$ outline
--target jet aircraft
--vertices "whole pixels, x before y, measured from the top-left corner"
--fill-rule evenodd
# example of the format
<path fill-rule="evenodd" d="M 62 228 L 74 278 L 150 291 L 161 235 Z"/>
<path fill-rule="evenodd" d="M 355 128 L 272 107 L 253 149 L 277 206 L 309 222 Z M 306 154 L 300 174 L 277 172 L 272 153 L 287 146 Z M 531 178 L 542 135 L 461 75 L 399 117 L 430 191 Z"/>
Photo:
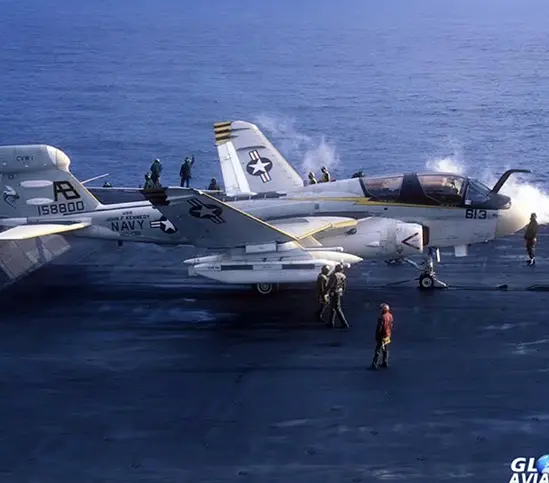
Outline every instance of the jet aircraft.
<path fill-rule="evenodd" d="M 0 191 L 2 195 L 0 202 L 0 227 L 5 228 L 0 234 L 0 241 L 24 239 L 53 234 L 71 235 L 105 240 L 126 241 L 172 245 L 188 245 L 188 241 L 181 232 L 143 197 L 138 189 L 119 189 L 121 196 L 125 192 L 134 193 L 134 201 L 104 205 L 86 187 L 73 176 L 69 169 L 71 161 L 67 155 L 59 149 L 46 145 L 0 146 Z"/>
<path fill-rule="evenodd" d="M 226 191 L 222 193 L 183 188 L 163 188 L 152 190 L 105 188 L 110 194 L 130 195 L 135 201 L 102 205 L 93 194 L 102 189 L 89 190 L 71 174 L 69 157 L 60 150 L 46 145 L 0 146 L 0 188 L 3 194 L 0 210 L 0 240 L 14 240 L 58 233 L 89 238 L 174 245 L 183 244 L 218 251 L 212 255 L 185 260 L 191 273 L 227 283 L 253 283 L 259 293 L 270 294 L 279 283 L 312 282 L 323 265 L 359 263 L 363 258 L 407 258 L 427 251 L 419 287 L 430 288 L 435 285 L 434 258 L 438 259 L 438 248 L 454 246 L 458 255 L 465 255 L 467 245 L 513 234 L 527 224 L 529 215 L 525 207 L 498 192 L 502 185 L 515 170 L 507 171 L 491 190 L 476 180 L 449 173 L 404 174 L 379 177 L 361 177 L 304 187 L 303 180 L 255 125 L 242 121 L 215 124 L 214 130 Z"/>
<path fill-rule="evenodd" d="M 170 212 L 170 217 L 177 218 L 178 224 L 172 223 L 171 219 L 165 216 L 142 195 L 146 190 L 121 188 L 105 188 L 109 193 L 122 198 L 130 197 L 135 200 L 121 203 L 103 204 L 98 201 L 97 197 L 73 176 L 69 169 L 71 161 L 68 156 L 59 149 L 46 145 L 0 146 L 0 188 L 3 194 L 0 210 L 0 240 L 18 240 L 56 234 L 122 242 L 126 241 L 170 245 L 190 245 L 189 240 L 182 233 L 189 231 L 186 225 L 181 231 L 180 212 L 192 217 L 208 217 L 214 223 L 218 221 L 214 211 L 208 215 L 208 205 L 200 205 L 200 199 L 191 199 L 190 211 L 187 205 Z M 348 263 L 362 261 L 359 257 L 337 251 L 324 250 L 315 254 L 315 267 L 319 269 L 326 264 L 333 266 L 340 262 Z M 276 231 L 263 222 L 262 227 L 271 239 Z M 195 191 L 184 188 L 170 188 L 171 192 L 193 193 Z M 288 264 L 293 268 L 300 267 L 295 258 Z M 193 236 L 194 245 L 201 247 L 202 243 Z M 301 258 L 311 256 L 301 250 Z M 200 197 L 210 196 L 206 193 L 200 193 Z"/>
<path fill-rule="evenodd" d="M 187 193 L 171 188 L 163 188 L 144 193 L 154 206 L 170 220 L 196 247 L 217 250 L 216 254 L 186 260 L 191 273 L 227 283 L 251 283 L 261 294 L 270 294 L 278 283 L 313 282 L 324 259 L 335 260 L 334 252 L 340 252 L 340 259 L 349 263 L 358 263 L 357 258 L 404 259 L 422 271 L 419 280 L 420 288 L 427 289 L 446 285 L 437 279 L 434 269 L 435 261 L 440 261 L 440 248 L 453 247 L 457 256 L 467 256 L 467 246 L 514 234 L 528 223 L 530 213 L 526 206 L 499 192 L 511 174 L 529 170 L 515 169 L 506 171 L 492 189 L 475 179 L 451 173 L 411 173 L 383 176 L 361 177 L 305 186 L 302 178 L 255 125 L 244 121 L 214 123 L 215 138 L 225 186 L 225 193 L 216 195 L 190 189 Z M 409 257 L 424 254 L 424 262 L 420 265 L 413 262 Z"/>

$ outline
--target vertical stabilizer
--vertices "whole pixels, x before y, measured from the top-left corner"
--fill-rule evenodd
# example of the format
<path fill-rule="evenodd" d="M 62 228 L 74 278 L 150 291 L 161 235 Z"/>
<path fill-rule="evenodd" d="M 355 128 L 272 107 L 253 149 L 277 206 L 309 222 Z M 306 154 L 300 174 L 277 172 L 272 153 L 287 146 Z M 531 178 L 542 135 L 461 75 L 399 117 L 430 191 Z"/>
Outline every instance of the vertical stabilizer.
<path fill-rule="evenodd" d="M 243 121 L 231 121 L 214 123 L 214 133 L 224 181 L 225 190 L 229 195 L 241 193 L 259 193 L 273 191 L 289 191 L 303 187 L 304 183 L 302 178 L 275 147 L 271 143 L 256 125 Z"/>
<path fill-rule="evenodd" d="M 71 173 L 69 169 L 70 163 L 69 157 L 59 149 L 46 145 L 21 145 L 19 146 L 0 146 L 0 218 L 55 216 L 93 211 L 100 206 L 99 202 Z"/>

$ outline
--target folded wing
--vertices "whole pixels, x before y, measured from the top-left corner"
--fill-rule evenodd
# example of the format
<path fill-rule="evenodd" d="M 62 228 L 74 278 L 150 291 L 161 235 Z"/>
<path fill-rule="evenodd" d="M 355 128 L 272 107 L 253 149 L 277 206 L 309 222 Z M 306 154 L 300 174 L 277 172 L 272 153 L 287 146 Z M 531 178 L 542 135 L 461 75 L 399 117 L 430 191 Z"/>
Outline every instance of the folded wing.
<path fill-rule="evenodd" d="M 198 190 L 189 189 L 187 193 L 181 195 L 181 190 L 173 190 L 165 189 L 142 191 L 150 202 L 180 230 L 182 230 L 193 245 L 202 248 L 230 248 L 269 243 L 285 243 L 297 240 L 294 236 Z"/>
<path fill-rule="evenodd" d="M 322 231 L 337 229 L 350 224 L 349 220 L 333 217 L 317 218 L 298 218 L 279 220 L 273 225 L 233 207 L 199 190 L 174 188 L 162 188 L 157 190 L 142 191 L 148 200 L 179 229 L 183 231 L 191 243 L 197 247 L 212 249 L 225 249 L 216 254 L 185 260 L 191 275 L 197 275 L 227 283 L 265 283 L 310 282 L 315 281 L 319 271 L 325 265 L 333 267 L 337 263 L 358 263 L 362 258 L 346 253 L 340 247 L 322 247 L 312 236 Z"/>
<path fill-rule="evenodd" d="M 214 123 L 214 133 L 224 181 L 225 191 L 230 195 L 241 193 L 257 193 L 269 191 L 288 191 L 296 188 L 303 187 L 303 179 L 263 134 L 256 125 L 243 121 L 231 121 Z"/>

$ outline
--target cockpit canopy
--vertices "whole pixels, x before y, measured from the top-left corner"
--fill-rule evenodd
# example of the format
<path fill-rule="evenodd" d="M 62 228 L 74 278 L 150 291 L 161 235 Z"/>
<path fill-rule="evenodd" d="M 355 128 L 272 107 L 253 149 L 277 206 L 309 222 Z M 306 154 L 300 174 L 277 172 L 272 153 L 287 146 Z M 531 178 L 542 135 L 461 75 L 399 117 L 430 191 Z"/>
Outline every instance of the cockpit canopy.
<path fill-rule="evenodd" d="M 385 201 L 395 201 L 399 198 L 404 176 L 400 175 L 398 176 L 374 178 L 364 178 L 364 184 L 367 191 L 371 196 L 377 199 Z"/>
<path fill-rule="evenodd" d="M 458 204 L 463 201 L 466 179 L 463 177 L 455 175 L 439 174 L 427 174 L 425 175 L 418 175 L 418 179 L 426 196 L 442 204 Z"/>
<path fill-rule="evenodd" d="M 477 180 L 449 173 L 431 173 L 427 174 L 413 174 L 368 178 L 362 178 L 364 188 L 368 196 L 381 201 L 396 201 L 406 203 L 423 203 L 431 205 L 468 205 L 482 203 L 489 198 L 491 190 L 483 184 Z"/>
<path fill-rule="evenodd" d="M 491 189 L 479 181 L 475 179 L 469 178 L 466 196 L 466 204 L 471 204 L 481 203 L 485 201 L 490 197 Z"/>

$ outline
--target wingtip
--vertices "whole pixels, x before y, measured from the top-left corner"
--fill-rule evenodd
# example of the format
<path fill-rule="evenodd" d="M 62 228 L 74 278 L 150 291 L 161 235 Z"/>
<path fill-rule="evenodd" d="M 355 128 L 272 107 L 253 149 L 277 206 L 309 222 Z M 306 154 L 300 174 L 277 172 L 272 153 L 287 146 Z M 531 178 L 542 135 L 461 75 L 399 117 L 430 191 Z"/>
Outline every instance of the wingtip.
<path fill-rule="evenodd" d="M 227 127 L 231 125 L 232 121 L 217 121 L 219 122 L 214 122 L 214 128 L 223 128 Z"/>
<path fill-rule="evenodd" d="M 232 121 L 224 121 L 222 122 L 218 122 L 214 123 L 214 133 L 216 144 L 217 145 L 223 144 L 228 141 L 231 137 L 231 125 Z"/>

